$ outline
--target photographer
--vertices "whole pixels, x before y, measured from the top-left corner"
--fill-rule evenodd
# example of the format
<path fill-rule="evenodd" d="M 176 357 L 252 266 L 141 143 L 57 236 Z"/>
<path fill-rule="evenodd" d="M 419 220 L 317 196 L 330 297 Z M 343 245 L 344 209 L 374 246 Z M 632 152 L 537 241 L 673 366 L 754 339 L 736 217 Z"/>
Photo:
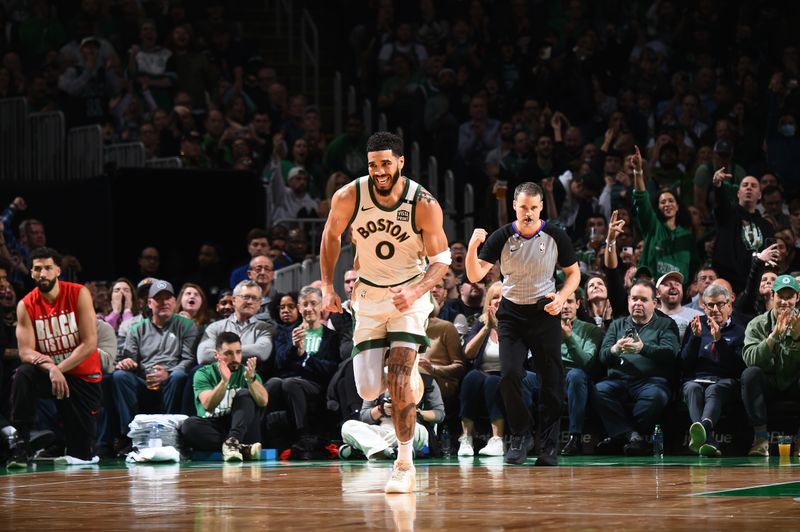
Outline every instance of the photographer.
<path fill-rule="evenodd" d="M 354 450 L 362 453 L 368 459 L 395 458 L 398 442 L 392 419 L 392 405 L 391 398 L 387 391 L 375 400 L 364 401 L 360 415 L 360 420 L 349 420 L 344 423 L 341 429 L 342 438 L 345 443 L 339 448 L 339 456 L 343 459 L 351 458 Z M 444 420 L 445 412 L 440 389 L 435 379 L 427 375 L 422 378 L 425 385 L 422 397 L 417 407 L 417 420 L 414 433 L 413 448 L 418 452 L 429 443 L 429 433 L 425 424 L 436 425 Z"/>
<path fill-rule="evenodd" d="M 652 431 L 670 397 L 669 380 L 674 377 L 675 360 L 679 350 L 678 327 L 671 318 L 655 313 L 656 303 L 656 288 L 650 280 L 637 280 L 631 288 L 628 299 L 628 308 L 630 315 L 614 320 L 609 327 L 600 349 L 600 360 L 608 369 L 608 377 L 596 385 L 596 395 L 591 402 L 602 421 L 608 437 L 598 445 L 598 453 L 607 454 L 623 448 L 626 455 L 642 455 L 648 452 L 643 435 Z M 633 401 L 634 405 L 631 413 L 625 412 L 625 403 Z"/>

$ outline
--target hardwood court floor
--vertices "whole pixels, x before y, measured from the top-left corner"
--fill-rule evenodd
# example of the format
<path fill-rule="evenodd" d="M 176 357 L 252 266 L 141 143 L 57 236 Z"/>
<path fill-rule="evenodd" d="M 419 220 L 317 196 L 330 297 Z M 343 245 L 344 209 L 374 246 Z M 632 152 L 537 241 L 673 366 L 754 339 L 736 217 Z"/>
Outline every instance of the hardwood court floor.
<path fill-rule="evenodd" d="M 25 473 L 0 473 L 0 530 L 116 530 L 123 529 L 220 531 L 227 530 L 414 529 L 418 530 L 549 529 L 661 529 L 800 530 L 800 461 L 796 458 L 782 462 L 777 458 L 767 459 L 668 457 L 659 462 L 651 458 L 634 459 L 590 456 L 562 460 L 560 467 L 503 466 L 500 458 L 417 462 L 417 493 L 411 496 L 382 494 L 391 464 L 335 461 L 307 463 L 268 462 L 257 464 L 188 463 L 181 465 L 126 465 L 118 460 L 88 469 L 42 466 Z"/>

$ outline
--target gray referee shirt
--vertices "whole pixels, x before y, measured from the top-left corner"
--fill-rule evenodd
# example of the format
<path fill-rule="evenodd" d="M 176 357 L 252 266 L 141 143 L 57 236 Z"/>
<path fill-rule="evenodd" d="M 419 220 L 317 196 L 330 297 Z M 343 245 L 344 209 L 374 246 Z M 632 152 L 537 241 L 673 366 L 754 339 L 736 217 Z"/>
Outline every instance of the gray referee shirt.
<path fill-rule="evenodd" d="M 555 266 L 568 267 L 578 262 L 570 240 L 565 231 L 554 225 L 550 225 L 544 220 L 542 227 L 533 236 L 526 238 L 516 230 L 516 223 L 510 223 L 498 229 L 489 236 L 479 252 L 479 259 L 493 264 L 500 260 L 500 270 L 503 276 L 502 296 L 512 302 L 521 305 L 536 304 L 538 300 L 547 294 L 555 291 Z"/>

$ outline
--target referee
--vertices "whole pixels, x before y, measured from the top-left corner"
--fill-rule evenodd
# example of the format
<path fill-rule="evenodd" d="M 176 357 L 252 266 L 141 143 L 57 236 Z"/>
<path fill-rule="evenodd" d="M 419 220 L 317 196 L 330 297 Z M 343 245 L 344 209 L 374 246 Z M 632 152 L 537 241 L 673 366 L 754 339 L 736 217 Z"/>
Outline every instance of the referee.
<path fill-rule="evenodd" d="M 503 277 L 502 296 L 497 312 L 501 370 L 501 390 L 511 434 L 511 443 L 505 454 L 505 463 L 523 464 L 533 444 L 530 414 L 524 403 L 522 381 L 525 374 L 524 364 L 529 350 L 533 353 L 534 368 L 541 382 L 538 405 L 539 411 L 538 434 L 539 456 L 535 464 L 541 466 L 556 465 L 560 416 L 565 394 L 564 372 L 560 352 L 561 335 L 560 314 L 564 301 L 580 284 L 580 271 L 570 239 L 563 230 L 540 219 L 543 203 L 543 191 L 536 183 L 525 182 L 515 188 L 513 202 L 516 220 L 498 229 L 487 238 L 485 229 L 476 229 L 470 241 L 466 259 L 466 273 L 471 282 L 480 281 L 498 260 Z M 557 264 L 562 268 L 566 276 L 562 289 L 556 293 L 554 276 Z M 479 254 L 477 248 L 485 241 Z"/>

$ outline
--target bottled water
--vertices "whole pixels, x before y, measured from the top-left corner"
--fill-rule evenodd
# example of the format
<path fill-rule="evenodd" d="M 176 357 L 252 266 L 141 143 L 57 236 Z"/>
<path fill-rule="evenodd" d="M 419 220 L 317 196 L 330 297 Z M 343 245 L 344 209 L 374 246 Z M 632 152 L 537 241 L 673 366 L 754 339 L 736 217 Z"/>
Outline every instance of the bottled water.
<path fill-rule="evenodd" d="M 656 424 L 654 430 L 652 438 L 653 448 L 653 453 L 654 457 L 659 458 L 663 458 L 664 450 L 664 435 L 660 426 L 661 425 Z"/>
<path fill-rule="evenodd" d="M 441 452 L 442 458 L 451 458 L 451 442 L 450 438 L 449 431 L 446 425 L 442 424 L 441 427 L 440 440 Z"/>

